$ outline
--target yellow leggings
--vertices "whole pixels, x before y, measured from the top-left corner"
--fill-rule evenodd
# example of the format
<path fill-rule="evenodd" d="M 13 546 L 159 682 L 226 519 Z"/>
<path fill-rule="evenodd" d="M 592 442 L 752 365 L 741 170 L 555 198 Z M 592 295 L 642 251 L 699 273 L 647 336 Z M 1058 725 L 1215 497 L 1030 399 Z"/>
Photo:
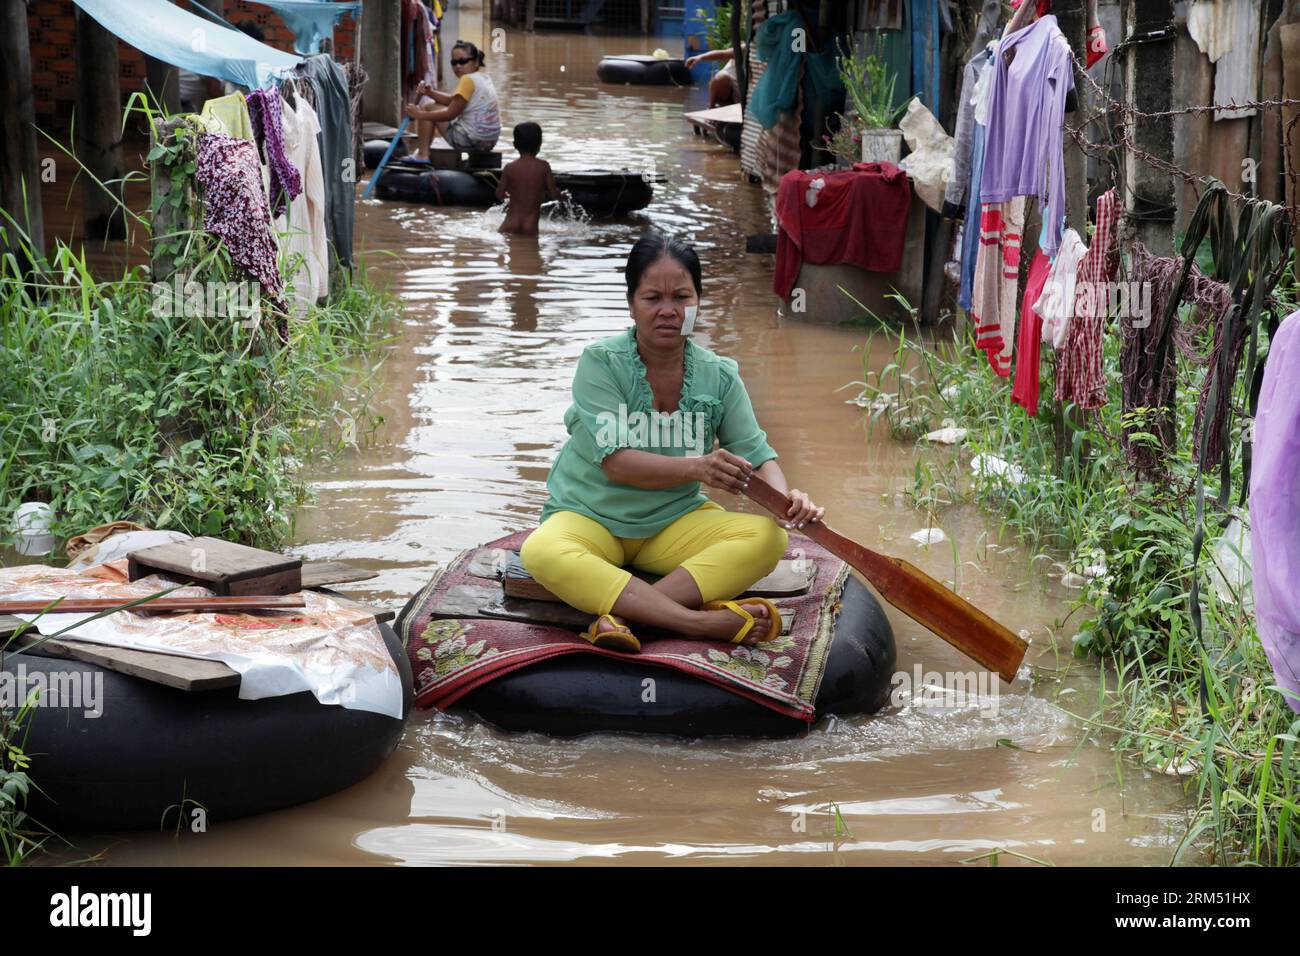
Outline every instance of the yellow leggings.
<path fill-rule="evenodd" d="M 662 577 L 678 567 L 685 568 L 697 585 L 704 602 L 733 598 L 774 569 L 787 548 L 788 534 L 767 516 L 728 512 L 715 502 L 707 502 L 647 539 L 616 538 L 598 521 L 571 511 L 555 512 L 527 538 L 521 550 L 521 561 L 532 577 L 564 602 L 595 615 L 608 614 L 632 576 L 625 564 Z"/>

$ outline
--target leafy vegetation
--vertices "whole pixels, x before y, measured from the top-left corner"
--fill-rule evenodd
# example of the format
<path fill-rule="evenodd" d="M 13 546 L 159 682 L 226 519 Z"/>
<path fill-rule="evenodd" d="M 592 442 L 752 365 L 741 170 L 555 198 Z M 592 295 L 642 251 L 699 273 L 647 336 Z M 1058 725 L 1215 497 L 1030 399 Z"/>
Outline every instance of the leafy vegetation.
<path fill-rule="evenodd" d="M 1231 520 L 1241 509 L 1217 512 L 1218 474 L 1206 475 L 1206 544 L 1198 569 L 1191 564 L 1196 474 L 1190 435 L 1205 367 L 1181 362 L 1176 397 L 1177 446 L 1166 460 L 1168 480 L 1142 481 L 1133 474 L 1118 439 L 1126 422 L 1121 411 L 1118 336 L 1105 336 L 1104 365 L 1111 391 L 1109 404 L 1091 414 L 1053 403 L 1054 365 L 1045 354 L 1039 415 L 1032 418 L 1009 400 L 1009 383 L 992 374 L 985 356 L 964 330 L 924 337 L 898 334 L 893 362 L 855 383 L 861 406 L 896 439 L 909 440 L 945 425 L 967 429 L 965 443 L 952 453 L 930 451 L 918 457 L 912 500 L 932 516 L 971 499 L 985 506 L 1002 527 L 1080 591 L 1074 607 L 1086 617 L 1067 650 L 1100 663 L 1102 683 L 1095 711 L 1076 714 L 1088 730 L 1148 767 L 1181 778 L 1194 805 L 1175 863 L 1193 846 L 1218 863 L 1300 864 L 1300 718 L 1287 706 L 1255 631 L 1249 588 L 1231 568 L 1241 559 Z M 1279 312 L 1294 309 L 1297 285 L 1290 271 L 1276 291 Z M 1203 632 L 1199 640 L 1191 624 L 1191 584 L 1198 574 Z M 972 473 L 967 464 L 977 458 L 1002 464 Z M 1246 408 L 1245 382 L 1238 380 L 1233 405 Z M 1238 455 L 1230 476 L 1236 492 L 1243 482 Z M 1242 424 L 1236 416 L 1231 446 L 1239 448 Z"/>

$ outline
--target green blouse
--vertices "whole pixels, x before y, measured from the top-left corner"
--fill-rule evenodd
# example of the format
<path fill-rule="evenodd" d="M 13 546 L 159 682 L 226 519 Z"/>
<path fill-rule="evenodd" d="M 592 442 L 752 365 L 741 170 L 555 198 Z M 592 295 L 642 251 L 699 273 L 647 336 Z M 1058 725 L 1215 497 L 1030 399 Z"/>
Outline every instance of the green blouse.
<path fill-rule="evenodd" d="M 686 341 L 684 353 L 684 376 L 678 410 L 670 414 L 655 411 L 647 372 L 637 349 L 634 328 L 586 347 L 580 357 L 572 386 L 573 402 L 563 419 L 570 436 L 560 452 L 548 478 L 549 499 L 541 511 L 541 522 L 560 510 L 576 512 L 598 521 L 617 537 L 644 540 L 708 501 L 696 481 L 664 489 L 646 489 L 612 482 L 600 467 L 607 456 L 622 448 L 633 448 L 676 457 L 709 454 L 716 440 L 723 448 L 749 461 L 756 468 L 778 456 L 758 424 L 735 361 Z"/>

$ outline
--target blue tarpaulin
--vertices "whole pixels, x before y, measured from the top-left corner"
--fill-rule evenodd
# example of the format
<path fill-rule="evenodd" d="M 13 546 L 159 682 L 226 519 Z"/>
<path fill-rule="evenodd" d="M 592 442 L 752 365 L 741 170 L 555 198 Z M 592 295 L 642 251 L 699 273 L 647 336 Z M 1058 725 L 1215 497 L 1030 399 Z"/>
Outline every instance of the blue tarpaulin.
<path fill-rule="evenodd" d="M 250 89 L 266 87 L 274 77 L 288 72 L 301 61 L 300 57 L 264 44 L 241 32 L 204 19 L 165 0 L 131 0 L 130 4 L 115 0 L 73 0 L 79 7 L 108 31 L 133 47 L 159 60 L 201 75 L 213 76 Z"/>
<path fill-rule="evenodd" d="M 356 18 L 361 8 L 361 1 L 339 3 L 332 0 L 253 0 L 275 11 L 295 36 L 294 50 L 303 55 L 319 53 L 321 40 L 332 37 L 334 27 L 346 14 Z"/>

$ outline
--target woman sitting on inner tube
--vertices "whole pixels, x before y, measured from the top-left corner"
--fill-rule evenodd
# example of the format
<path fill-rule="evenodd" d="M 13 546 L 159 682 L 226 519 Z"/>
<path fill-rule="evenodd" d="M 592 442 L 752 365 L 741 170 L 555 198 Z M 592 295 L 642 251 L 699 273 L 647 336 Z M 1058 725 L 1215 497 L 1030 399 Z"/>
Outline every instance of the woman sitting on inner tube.
<path fill-rule="evenodd" d="M 417 148 L 413 156 L 419 160 L 428 160 L 430 144 L 435 134 L 440 135 L 454 150 L 488 152 L 496 146 L 501 130 L 498 98 L 491 78 L 482 68 L 486 57 L 474 44 L 467 41 L 458 41 L 451 51 L 452 68 L 459 81 L 454 92 L 450 95 L 440 92 L 423 82 L 416 87 L 417 94 L 424 94 L 417 105 L 406 105 L 404 114 L 417 121 Z"/>
<path fill-rule="evenodd" d="M 735 362 L 694 344 L 689 337 L 702 292 L 699 257 L 688 244 L 652 231 L 635 243 L 626 263 L 627 296 L 634 327 L 587 347 L 579 360 L 565 423 L 570 436 L 552 467 L 540 527 L 525 540 L 520 559 L 531 576 L 564 602 L 597 616 L 584 636 L 597 646 L 633 653 L 641 648 L 628 623 L 651 625 L 694 637 L 754 645 L 780 635 L 781 621 L 775 605 L 765 599 L 730 600 L 775 568 L 787 546 L 787 533 L 770 517 L 728 512 L 701 494 L 700 483 L 739 493 L 753 474 L 786 493 L 787 481 L 757 420 Z M 803 492 L 793 488 L 785 527 L 799 527 L 824 515 Z M 662 577 L 652 586 L 629 573 L 625 564 Z"/>

